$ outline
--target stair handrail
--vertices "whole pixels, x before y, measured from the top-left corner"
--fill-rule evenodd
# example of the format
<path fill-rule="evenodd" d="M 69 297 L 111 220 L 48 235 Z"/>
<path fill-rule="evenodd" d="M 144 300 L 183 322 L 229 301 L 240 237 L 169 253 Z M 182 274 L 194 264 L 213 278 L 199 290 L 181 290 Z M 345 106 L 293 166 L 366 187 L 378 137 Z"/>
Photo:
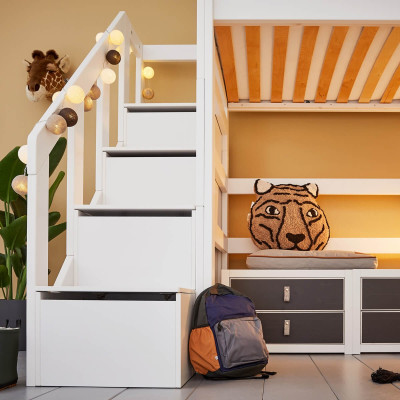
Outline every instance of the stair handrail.
<path fill-rule="evenodd" d="M 112 30 L 120 30 L 124 36 L 124 42 L 120 45 L 121 61 L 118 68 L 118 144 L 124 143 L 123 121 L 123 105 L 129 101 L 129 57 L 131 48 L 136 58 L 136 80 L 141 74 L 143 46 L 138 36 L 133 29 L 126 12 L 121 10 L 76 70 L 58 96 L 35 125 L 28 137 L 28 182 L 27 263 L 27 326 L 30 333 L 27 339 L 27 386 L 33 386 L 37 380 L 29 371 L 35 371 L 36 356 L 35 347 L 37 327 L 35 314 L 36 286 L 48 286 L 48 217 L 49 155 L 59 137 L 48 130 L 45 125 L 49 117 L 64 107 L 74 108 L 78 115 L 78 123 L 73 127 L 67 129 L 67 252 L 67 258 L 73 255 L 74 244 L 73 240 L 75 205 L 83 203 L 83 174 L 84 116 L 83 103 L 77 105 L 69 102 L 66 96 L 68 89 L 74 85 L 78 85 L 87 93 L 96 81 L 103 93 L 97 101 L 96 110 L 96 168 L 101 168 L 102 148 L 109 143 L 109 85 L 103 84 L 99 77 L 100 73 L 105 66 L 105 56 L 110 47 L 108 40 Z M 100 180 L 96 174 L 96 192 L 102 189 Z M 136 102 L 140 101 L 140 88 L 136 88 Z"/>

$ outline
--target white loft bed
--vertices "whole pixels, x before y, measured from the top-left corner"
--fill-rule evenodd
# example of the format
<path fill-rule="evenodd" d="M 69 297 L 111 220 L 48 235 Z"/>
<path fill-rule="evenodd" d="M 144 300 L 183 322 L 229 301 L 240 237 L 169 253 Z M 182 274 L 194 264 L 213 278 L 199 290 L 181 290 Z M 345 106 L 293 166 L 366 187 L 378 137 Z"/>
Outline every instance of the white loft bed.
<path fill-rule="evenodd" d="M 274 2 L 268 1 L 213 0 L 200 3 L 198 11 L 198 59 L 200 63 L 204 53 L 204 62 L 198 66 L 198 106 L 201 112 L 204 91 L 205 171 L 206 180 L 205 193 L 205 265 L 212 265 L 211 278 L 233 286 L 236 281 L 298 279 L 343 279 L 344 293 L 342 311 L 344 316 L 343 340 L 342 344 L 271 344 L 271 350 L 277 352 L 305 352 L 316 351 L 357 353 L 361 351 L 400 351 L 400 344 L 369 343 L 362 333 L 362 319 L 367 311 L 362 302 L 363 279 L 400 279 L 400 270 L 322 271 L 281 271 L 229 269 L 229 254 L 247 254 L 257 250 L 251 238 L 228 237 L 228 196 L 253 194 L 254 178 L 263 178 L 275 183 L 298 183 L 317 182 L 323 195 L 400 195 L 400 179 L 274 179 L 264 176 L 241 179 L 229 177 L 229 112 L 400 112 L 400 8 L 395 1 L 383 1 L 377 9 L 374 1 L 299 1 Z M 327 248 L 372 253 L 400 254 L 400 238 L 331 238 Z M 399 311 L 400 305 L 387 310 Z M 269 310 L 258 310 L 263 313 Z"/>

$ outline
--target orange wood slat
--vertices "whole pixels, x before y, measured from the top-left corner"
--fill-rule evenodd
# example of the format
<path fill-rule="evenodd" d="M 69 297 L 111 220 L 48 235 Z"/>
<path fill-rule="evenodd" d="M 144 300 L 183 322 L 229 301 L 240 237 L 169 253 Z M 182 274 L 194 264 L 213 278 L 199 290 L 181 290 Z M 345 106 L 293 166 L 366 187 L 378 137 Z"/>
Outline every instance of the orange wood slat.
<path fill-rule="evenodd" d="M 227 94 L 228 102 L 237 102 L 239 101 L 234 56 L 232 39 L 231 28 L 230 26 L 215 26 L 215 34 L 218 47 L 225 84 Z"/>
<path fill-rule="evenodd" d="M 249 93 L 249 102 L 260 102 L 260 35 L 260 26 L 245 26 L 246 36 L 247 58 L 248 73 Z"/>
<path fill-rule="evenodd" d="M 298 103 L 304 102 L 304 98 L 308 79 L 309 71 L 314 50 L 316 40 L 319 29 L 319 26 L 305 26 L 304 28 L 301 45 L 299 56 L 296 79 L 293 97 L 293 102 Z"/>
<path fill-rule="evenodd" d="M 362 64 L 379 27 L 364 27 L 358 40 L 350 60 L 344 77 L 342 83 L 336 102 L 340 103 L 347 103 L 352 89 Z"/>
<path fill-rule="evenodd" d="M 359 99 L 359 103 L 369 103 L 372 97 L 374 91 L 384 70 L 393 54 L 400 42 L 400 27 L 394 27 L 391 32 L 387 39 L 378 56 L 371 70 L 363 89 Z"/>
<path fill-rule="evenodd" d="M 391 103 L 395 94 L 400 86 L 400 65 L 399 65 L 393 75 L 387 87 L 386 88 L 384 93 L 380 101 L 382 103 Z"/>
<path fill-rule="evenodd" d="M 345 26 L 337 26 L 333 28 L 327 50 L 325 56 L 324 62 L 322 67 L 318 86 L 315 97 L 315 103 L 322 103 L 326 102 L 327 94 L 328 93 L 331 81 L 336 65 L 344 40 L 348 31 L 349 27 Z"/>
<path fill-rule="evenodd" d="M 286 56 L 289 28 L 288 26 L 274 26 L 274 35 L 273 58 L 272 74 L 271 91 L 271 103 L 278 103 L 282 102 L 282 96 L 284 75 Z"/>

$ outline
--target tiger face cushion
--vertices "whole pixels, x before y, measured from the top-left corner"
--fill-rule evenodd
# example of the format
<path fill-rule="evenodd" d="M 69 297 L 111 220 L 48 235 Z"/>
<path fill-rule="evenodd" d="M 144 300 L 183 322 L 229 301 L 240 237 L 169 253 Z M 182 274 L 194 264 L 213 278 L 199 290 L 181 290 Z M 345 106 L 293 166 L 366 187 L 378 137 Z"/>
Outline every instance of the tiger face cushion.
<path fill-rule="evenodd" d="M 279 249 L 308 251 L 313 250 L 322 250 L 327 244 L 330 234 L 329 226 L 324 213 L 316 201 L 318 194 L 318 186 L 314 184 L 298 185 L 286 184 L 274 185 L 265 181 L 257 179 L 254 186 L 255 192 L 260 197 L 251 205 L 251 211 L 248 216 L 248 226 L 254 243 L 261 249 Z"/>

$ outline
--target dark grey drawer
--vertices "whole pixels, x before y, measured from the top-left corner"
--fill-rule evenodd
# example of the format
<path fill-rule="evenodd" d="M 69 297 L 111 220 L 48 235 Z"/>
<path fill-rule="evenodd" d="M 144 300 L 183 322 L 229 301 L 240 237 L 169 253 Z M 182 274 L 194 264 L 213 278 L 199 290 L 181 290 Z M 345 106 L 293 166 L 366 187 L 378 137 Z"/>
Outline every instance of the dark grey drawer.
<path fill-rule="evenodd" d="M 231 286 L 251 298 L 255 304 L 257 310 L 343 310 L 343 285 L 344 281 L 341 279 L 268 279 L 251 279 L 235 278 L 231 280 Z M 284 289 L 287 285 L 290 289 L 290 302 L 284 302 Z"/>
<path fill-rule="evenodd" d="M 363 278 L 362 281 L 362 309 L 400 309 L 400 279 L 386 278 L 380 279 Z"/>
<path fill-rule="evenodd" d="M 267 344 L 271 343 L 282 344 L 318 344 L 322 343 L 343 344 L 343 313 L 257 313 L 258 316 L 262 322 L 264 337 Z M 290 320 L 290 334 L 287 336 L 284 335 L 284 326 L 285 320 Z"/>
<path fill-rule="evenodd" d="M 400 312 L 362 312 L 362 343 L 400 343 Z"/>

